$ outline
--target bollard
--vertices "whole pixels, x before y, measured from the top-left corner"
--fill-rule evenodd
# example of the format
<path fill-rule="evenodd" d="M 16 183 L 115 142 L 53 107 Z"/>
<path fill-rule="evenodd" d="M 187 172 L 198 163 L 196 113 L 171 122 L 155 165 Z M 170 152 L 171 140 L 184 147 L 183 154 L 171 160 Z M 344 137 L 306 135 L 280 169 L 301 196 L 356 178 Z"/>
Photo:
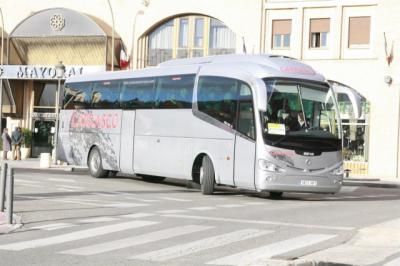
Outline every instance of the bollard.
<path fill-rule="evenodd" d="M 0 212 L 4 212 L 5 202 L 5 197 L 6 183 L 7 165 L 8 167 L 7 163 L 3 162 L 1 168 L 0 185 Z"/>
<path fill-rule="evenodd" d="M 8 224 L 12 224 L 13 222 L 13 202 L 14 174 L 14 169 L 11 167 L 10 167 L 8 172 L 7 185 L 7 193 L 6 197 L 7 201 L 7 207 L 6 209 L 7 213 L 6 218 L 7 216 L 7 222 Z"/>

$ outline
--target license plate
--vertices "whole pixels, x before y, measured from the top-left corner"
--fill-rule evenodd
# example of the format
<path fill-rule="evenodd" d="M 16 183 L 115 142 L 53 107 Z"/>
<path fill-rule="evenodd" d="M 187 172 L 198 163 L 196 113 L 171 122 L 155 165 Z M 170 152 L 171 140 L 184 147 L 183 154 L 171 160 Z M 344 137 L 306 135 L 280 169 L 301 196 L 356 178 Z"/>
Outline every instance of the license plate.
<path fill-rule="evenodd" d="M 317 181 L 311 180 L 301 180 L 300 185 L 305 186 L 317 186 Z"/>

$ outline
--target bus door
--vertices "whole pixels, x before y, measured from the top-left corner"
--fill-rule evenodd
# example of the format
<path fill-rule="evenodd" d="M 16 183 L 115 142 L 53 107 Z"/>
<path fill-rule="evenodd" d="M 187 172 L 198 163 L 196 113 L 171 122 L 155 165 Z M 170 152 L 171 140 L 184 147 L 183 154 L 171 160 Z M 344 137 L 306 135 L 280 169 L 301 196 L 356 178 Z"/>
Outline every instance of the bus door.
<path fill-rule="evenodd" d="M 126 111 L 126 110 L 122 112 L 121 132 L 120 154 L 119 159 L 120 157 L 120 168 L 122 172 L 129 173 L 133 173 L 133 166 L 134 144 L 135 122 L 135 118 L 136 112 L 132 110 Z"/>
<path fill-rule="evenodd" d="M 256 143 L 255 141 L 256 137 L 253 99 L 251 91 L 248 85 L 242 83 L 239 90 L 237 122 L 236 130 L 235 143 L 234 178 L 235 186 L 245 188 L 254 189 L 254 183 L 256 147 Z"/>

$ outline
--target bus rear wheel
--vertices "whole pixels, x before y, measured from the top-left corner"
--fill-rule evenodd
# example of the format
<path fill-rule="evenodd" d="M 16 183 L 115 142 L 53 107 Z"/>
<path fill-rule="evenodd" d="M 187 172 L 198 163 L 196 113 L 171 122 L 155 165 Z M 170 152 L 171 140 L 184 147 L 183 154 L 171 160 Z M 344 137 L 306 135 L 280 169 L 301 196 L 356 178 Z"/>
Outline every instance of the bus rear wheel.
<path fill-rule="evenodd" d="M 271 199 L 281 199 L 283 194 L 283 192 L 269 192 L 269 195 Z"/>
<path fill-rule="evenodd" d="M 89 157 L 88 163 L 90 174 L 94 177 L 99 178 L 103 178 L 108 176 L 109 171 L 103 169 L 102 165 L 102 161 L 100 152 L 98 148 L 96 147 L 94 147 L 91 151 Z"/>
<path fill-rule="evenodd" d="M 211 159 L 207 156 L 204 156 L 202 160 L 202 165 L 200 169 L 200 182 L 201 186 L 202 194 L 206 195 L 210 195 L 213 194 L 214 190 L 215 178 L 215 174 L 213 166 Z"/>

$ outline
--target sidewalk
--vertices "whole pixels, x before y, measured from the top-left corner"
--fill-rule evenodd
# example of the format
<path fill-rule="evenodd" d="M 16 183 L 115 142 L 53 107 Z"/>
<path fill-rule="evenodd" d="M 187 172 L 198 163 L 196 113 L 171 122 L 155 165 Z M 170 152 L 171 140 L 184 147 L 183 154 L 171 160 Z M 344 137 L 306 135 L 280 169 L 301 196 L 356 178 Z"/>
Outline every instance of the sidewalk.
<path fill-rule="evenodd" d="M 38 158 L 30 158 L 22 160 L 18 161 L 8 160 L 4 161 L 9 164 L 7 165 L 10 167 L 22 169 L 31 169 L 35 170 L 52 171 L 58 171 L 77 172 L 84 172 L 88 171 L 88 168 L 83 166 L 67 165 L 57 165 L 53 164 L 48 168 L 41 168 L 40 165 L 40 159 Z M 1 164 L 3 160 L 0 160 Z"/>
<path fill-rule="evenodd" d="M 7 224 L 7 220 L 6 213 L 4 212 L 0 212 L 0 235 L 3 234 L 5 234 L 15 230 L 21 227 L 22 227 L 21 219 L 22 218 L 14 214 L 13 217 L 13 224 Z"/>

